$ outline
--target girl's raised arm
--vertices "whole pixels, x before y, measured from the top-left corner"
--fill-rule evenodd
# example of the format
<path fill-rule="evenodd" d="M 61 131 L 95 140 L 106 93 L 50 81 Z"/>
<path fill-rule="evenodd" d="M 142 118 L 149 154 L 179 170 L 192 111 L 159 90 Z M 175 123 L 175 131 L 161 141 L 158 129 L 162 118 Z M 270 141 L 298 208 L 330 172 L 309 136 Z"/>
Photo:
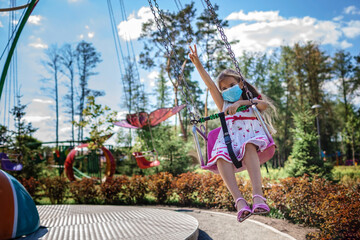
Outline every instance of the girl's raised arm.
<path fill-rule="evenodd" d="M 221 110 L 222 112 L 223 103 L 224 101 L 222 95 L 213 81 L 202 65 L 197 54 L 197 49 L 195 43 L 194 45 L 194 49 L 190 46 L 189 45 L 190 50 L 189 57 L 192 62 L 195 66 L 201 77 L 204 82 L 209 89 L 212 97 L 220 112 Z"/>

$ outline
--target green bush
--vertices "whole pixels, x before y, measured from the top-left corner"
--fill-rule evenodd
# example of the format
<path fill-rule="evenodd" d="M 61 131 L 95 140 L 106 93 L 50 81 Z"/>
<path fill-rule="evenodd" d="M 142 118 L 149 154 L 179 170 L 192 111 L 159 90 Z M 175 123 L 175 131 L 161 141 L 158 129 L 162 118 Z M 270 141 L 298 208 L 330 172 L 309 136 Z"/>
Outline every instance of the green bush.
<path fill-rule="evenodd" d="M 100 194 L 97 186 L 96 185 L 97 180 L 93 178 L 83 178 L 83 179 L 79 181 L 75 181 L 71 183 L 70 184 L 70 191 L 74 200 L 75 200 L 75 203 L 84 204 L 82 203 L 89 204 L 95 204 L 99 202 L 99 196 Z"/>
<path fill-rule="evenodd" d="M 115 177 L 111 178 L 107 178 L 105 182 L 100 185 L 100 192 L 105 204 L 117 204 L 121 203 L 120 197 L 119 195 L 123 187 L 127 188 L 126 187 L 128 184 L 128 180 L 127 176 L 126 178 L 127 181 L 124 181 L 125 179 L 121 177 Z"/>
<path fill-rule="evenodd" d="M 209 208 L 217 206 L 220 204 L 217 199 L 218 189 L 223 185 L 223 181 L 219 174 L 214 174 L 210 172 L 208 172 L 204 174 L 201 174 L 200 179 L 200 183 L 201 185 L 198 190 L 199 190 L 198 199 L 204 206 Z"/>
<path fill-rule="evenodd" d="M 131 202 L 139 204 L 140 203 L 144 203 L 145 201 L 145 196 L 148 192 L 148 182 L 147 177 L 139 175 L 133 175 L 130 180 L 129 185 L 129 190 L 131 194 Z"/>
<path fill-rule="evenodd" d="M 31 177 L 27 179 L 25 178 L 21 178 L 19 182 L 23 185 L 30 195 L 34 200 L 36 203 L 36 199 L 37 201 L 39 197 L 36 193 L 40 190 L 40 182 L 34 178 L 32 177 Z"/>
<path fill-rule="evenodd" d="M 148 184 L 150 192 L 153 194 L 156 199 L 156 203 L 162 204 L 166 203 L 173 192 L 172 189 L 172 183 L 174 179 L 173 175 L 170 173 L 164 172 L 160 172 L 160 173 L 153 175 L 149 177 L 149 182 Z"/>
<path fill-rule="evenodd" d="M 312 233 L 308 235 L 308 239 L 358 239 L 360 236 L 360 221 L 358 217 L 360 214 L 360 193 L 359 195 L 360 185 L 355 188 L 348 188 L 343 185 L 333 183 L 322 178 L 315 177 L 311 179 L 307 176 L 299 178 L 288 178 L 280 180 L 280 183 L 274 185 L 265 192 L 270 201 L 270 207 L 282 212 L 285 218 L 297 223 L 301 223 L 313 227 L 319 228 L 320 232 Z"/>
<path fill-rule="evenodd" d="M 66 179 L 62 177 L 57 176 L 55 177 L 49 177 L 41 179 L 42 186 L 46 196 L 49 198 L 51 203 L 54 204 L 60 204 L 64 203 L 66 195 L 66 192 L 68 188 L 68 183 Z"/>
<path fill-rule="evenodd" d="M 194 204 L 197 200 L 197 197 L 199 194 L 200 189 L 201 185 L 201 175 L 189 172 L 185 173 L 180 174 L 177 178 L 175 178 L 172 184 L 173 191 L 179 196 L 179 203 L 182 205 L 190 205 Z"/>
<path fill-rule="evenodd" d="M 130 178 L 124 175 L 116 178 L 119 183 L 121 185 L 119 193 L 119 200 L 121 203 L 128 204 L 132 203 L 132 201 L 131 192 L 129 187 L 130 183 Z"/>

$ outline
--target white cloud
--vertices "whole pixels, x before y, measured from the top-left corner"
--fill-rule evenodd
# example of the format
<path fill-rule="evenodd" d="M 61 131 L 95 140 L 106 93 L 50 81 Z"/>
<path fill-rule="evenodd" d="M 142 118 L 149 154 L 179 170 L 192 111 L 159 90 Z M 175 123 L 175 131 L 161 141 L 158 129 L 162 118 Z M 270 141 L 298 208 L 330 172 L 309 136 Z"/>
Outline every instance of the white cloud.
<path fill-rule="evenodd" d="M 73 3 L 80 2 L 83 0 L 68 0 L 69 3 Z"/>
<path fill-rule="evenodd" d="M 326 82 L 323 84 L 322 89 L 327 93 L 333 95 L 338 95 L 339 93 L 339 86 L 341 85 L 341 81 L 338 79 L 334 79 L 336 80 Z"/>
<path fill-rule="evenodd" d="M 151 72 L 147 75 L 147 76 L 149 80 L 149 85 L 152 87 L 156 86 L 155 85 L 155 81 L 158 77 L 159 76 L 159 72 L 157 71 L 153 71 Z"/>
<path fill-rule="evenodd" d="M 240 40 L 240 42 L 232 46 L 235 53 L 240 54 L 244 51 L 259 51 L 264 52 L 282 45 L 290 45 L 299 42 L 315 41 L 325 45 L 329 44 L 336 47 L 347 48 L 353 45 L 344 39 L 344 37 L 357 37 L 360 33 L 360 21 L 340 22 L 319 20 L 315 18 L 307 16 L 300 18 L 285 18 L 279 15 L 279 11 L 260 12 L 256 11 L 247 13 L 241 12 L 232 13 L 225 19 L 232 20 L 243 20 L 252 22 L 244 22 L 225 29 L 229 41 Z"/>
<path fill-rule="evenodd" d="M 32 47 L 35 48 L 44 49 L 48 48 L 48 45 L 42 42 L 41 38 L 36 38 L 32 36 L 32 37 L 29 38 L 33 39 L 35 40 L 28 45 Z"/>
<path fill-rule="evenodd" d="M 339 21 L 343 19 L 343 16 L 341 15 L 336 17 L 335 17 L 331 20 L 335 21 Z"/>
<path fill-rule="evenodd" d="M 344 49 L 348 48 L 353 46 L 354 45 L 350 43 L 345 40 L 344 40 L 340 43 L 340 47 Z"/>
<path fill-rule="evenodd" d="M 79 36 L 80 39 L 83 39 L 84 37 L 83 33 L 82 35 L 81 33 Z"/>
<path fill-rule="evenodd" d="M 90 39 L 94 37 L 95 33 L 93 32 L 89 32 L 88 34 L 88 38 L 90 38 Z"/>
<path fill-rule="evenodd" d="M 1 20 L 0 22 L 0 27 L 3 27 Z"/>
<path fill-rule="evenodd" d="M 40 122 L 48 120 L 51 120 L 51 116 L 25 116 L 24 119 L 28 122 L 34 123 L 35 122 Z"/>
<path fill-rule="evenodd" d="M 125 40 L 129 40 L 129 39 L 133 40 L 139 38 L 141 33 L 142 28 L 142 24 L 146 22 L 153 17 L 151 11 L 149 7 L 141 7 L 136 14 L 134 13 L 129 15 L 127 19 L 127 21 L 123 21 L 119 23 L 117 27 L 119 36 L 123 39 Z"/>
<path fill-rule="evenodd" d="M 343 28 L 343 31 L 346 37 L 353 38 L 354 38 L 360 35 L 360 21 L 356 20 L 351 20 L 353 21 L 348 22 L 346 27 Z"/>
<path fill-rule="evenodd" d="M 352 100 L 353 104 L 357 106 L 360 106 L 360 98 L 358 95 L 356 98 L 355 96 Z"/>
<path fill-rule="evenodd" d="M 53 100 L 45 99 L 40 99 L 36 98 L 32 100 L 32 102 L 39 103 L 49 104 L 53 104 L 55 102 Z"/>
<path fill-rule="evenodd" d="M 261 21 L 259 22 L 268 21 L 276 21 L 284 19 L 280 16 L 279 15 L 279 11 L 255 11 L 245 14 L 242 9 L 241 11 L 232 13 L 225 19 L 228 20 L 234 20 L 253 21 Z"/>
<path fill-rule="evenodd" d="M 344 13 L 347 14 L 360 15 L 360 10 L 358 10 L 355 6 L 351 5 L 353 6 L 349 6 L 344 9 Z"/>
<path fill-rule="evenodd" d="M 38 15 L 31 15 L 28 20 L 28 22 L 31 24 L 38 25 L 42 24 L 40 22 L 43 18 L 42 16 Z"/>

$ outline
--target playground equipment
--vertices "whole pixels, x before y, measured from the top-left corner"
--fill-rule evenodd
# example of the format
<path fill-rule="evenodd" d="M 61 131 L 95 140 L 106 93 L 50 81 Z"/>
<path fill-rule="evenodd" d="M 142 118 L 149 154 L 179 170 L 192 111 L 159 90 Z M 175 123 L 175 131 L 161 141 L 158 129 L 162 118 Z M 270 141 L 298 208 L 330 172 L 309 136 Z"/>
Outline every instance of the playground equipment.
<path fill-rule="evenodd" d="M 22 155 L 20 154 L 12 154 L 0 153 L 1 168 L 4 170 L 9 171 L 21 171 L 23 167 L 23 166 L 19 161 Z"/>
<path fill-rule="evenodd" d="M 155 149 L 154 151 L 142 152 L 135 152 L 131 154 L 135 157 L 138 166 L 142 169 L 145 169 L 158 166 L 160 165 L 160 161 L 158 159 L 158 154 Z M 153 161 L 149 161 L 145 158 L 147 157 L 151 157 L 156 160 Z"/>
<path fill-rule="evenodd" d="M 31 197 L 23 186 L 13 177 L 2 170 L 0 170 L 0 191 L 1 195 L 0 200 L 0 206 L 2 206 L 0 222 L 0 239 L 4 239 L 17 238 L 31 233 L 36 231 L 40 226 L 39 215 L 36 207 Z"/>
<path fill-rule="evenodd" d="M 193 125 L 192 133 L 193 133 L 199 159 L 202 168 L 206 168 L 207 161 L 204 161 L 198 137 L 198 133 L 204 140 L 209 150 L 212 150 L 213 147 L 221 128 L 222 128 L 224 135 L 224 139 L 231 159 L 236 168 L 243 168 L 241 161 L 238 161 L 232 149 L 231 138 L 228 131 L 225 119 L 225 115 L 223 112 L 212 115 L 208 117 L 201 117 L 199 111 L 194 103 L 193 97 L 189 93 L 191 92 L 186 82 L 183 77 L 183 72 L 179 63 L 172 58 L 174 50 L 175 49 L 171 41 L 171 37 L 164 22 L 163 13 L 159 7 L 156 0 L 148 0 L 149 5 L 155 20 L 156 25 L 162 36 L 163 40 L 163 45 L 171 62 L 174 67 L 177 81 L 182 84 L 181 91 L 187 103 L 187 107 L 190 117 L 190 121 Z M 240 68 L 222 27 L 217 17 L 213 7 L 209 0 L 205 0 L 209 14 L 211 15 L 221 36 L 221 37 L 238 73 L 243 83 L 245 92 L 247 97 L 251 103 L 251 105 L 246 107 L 251 107 L 262 126 L 266 134 L 269 141 L 269 145 L 265 151 L 261 153 L 259 151 L 259 158 L 262 163 L 268 161 L 274 155 L 276 146 L 270 133 L 262 117 L 253 100 L 254 98 L 248 87 L 242 74 Z M 209 120 L 215 119 L 220 117 L 221 127 L 212 131 L 206 136 L 206 128 L 202 123 Z M 157 15 L 153 5 L 153 1 L 157 11 Z M 192 104 L 189 105 L 188 98 L 191 100 Z M 197 126 L 198 122 L 202 125 L 198 128 Z M 173 57 L 177 58 L 175 53 Z M 239 108 L 238 111 L 243 110 Z"/>
<path fill-rule="evenodd" d="M 166 120 L 180 111 L 185 107 L 185 105 L 182 105 L 171 108 L 161 108 L 154 111 L 149 114 L 145 112 L 141 112 L 132 114 L 127 114 L 126 119 L 113 123 L 116 125 L 122 127 L 136 129 L 147 127 L 153 127 L 157 125 Z"/>
<path fill-rule="evenodd" d="M 90 177 L 75 168 L 74 170 L 73 165 L 76 158 L 76 154 L 81 151 L 88 147 L 89 143 L 85 143 L 80 145 L 76 147 L 67 155 L 64 166 L 66 173 L 67 176 L 70 181 L 74 181 L 76 180 L 75 176 L 74 171 L 75 170 L 77 177 L 81 178 L 84 177 Z M 115 172 L 115 161 L 113 156 L 110 151 L 106 148 L 105 147 L 101 147 L 103 154 L 106 159 L 106 167 L 105 174 L 106 178 L 112 178 Z M 88 165 L 88 171 L 91 172 L 101 172 L 100 165 L 99 161 L 100 161 L 97 154 L 93 156 L 97 162 L 96 161 L 95 165 Z M 81 157 L 85 158 L 85 155 Z"/>
<path fill-rule="evenodd" d="M 136 129 L 148 128 L 150 132 L 151 139 L 153 150 L 145 152 L 135 152 L 132 154 L 135 158 L 138 166 L 142 169 L 144 169 L 159 166 L 160 162 L 158 159 L 158 153 L 154 146 L 154 143 L 152 135 L 151 128 L 157 125 L 166 120 L 180 111 L 185 107 L 185 105 L 181 105 L 171 108 L 161 108 L 154 111 L 149 114 L 145 112 L 141 112 L 132 114 L 127 114 L 126 119 L 113 123 L 116 125 L 122 127 Z M 154 160 L 152 161 L 147 160 L 146 157 L 150 157 Z"/>
<path fill-rule="evenodd" d="M 1 101 L 2 92 L 7 74 L 10 65 L 11 59 L 14 53 L 16 46 L 17 43 L 21 33 L 25 25 L 33 10 L 38 2 L 38 0 L 31 0 L 31 1 L 27 7 L 23 15 L 23 18 L 18 23 L 15 29 L 16 30 L 16 34 L 14 36 L 15 30 L 13 33 L 13 37 L 11 36 L 8 42 L 8 46 L 10 43 L 12 39 L 12 41 L 11 46 L 10 46 L 8 55 L 6 59 L 4 67 L 2 73 L 0 77 L 0 99 Z M 18 9 L 12 8 L 3 10 L 10 11 L 16 10 Z"/>

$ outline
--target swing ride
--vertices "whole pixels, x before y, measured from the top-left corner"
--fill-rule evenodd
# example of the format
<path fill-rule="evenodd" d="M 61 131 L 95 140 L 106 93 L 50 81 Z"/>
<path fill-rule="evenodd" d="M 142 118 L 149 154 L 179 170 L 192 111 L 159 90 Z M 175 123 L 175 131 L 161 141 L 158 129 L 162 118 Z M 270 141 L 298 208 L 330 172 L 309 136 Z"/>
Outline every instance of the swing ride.
<path fill-rule="evenodd" d="M 212 131 L 206 136 L 206 130 L 203 123 L 214 118 L 201 118 L 199 110 L 195 106 L 193 98 L 190 94 L 189 88 L 183 76 L 183 71 L 178 63 L 176 54 L 174 54 L 174 49 L 169 32 L 166 28 L 163 17 L 163 13 L 156 0 L 148 0 L 157 27 L 162 36 L 162 43 L 170 60 L 175 75 L 180 87 L 180 91 L 183 95 L 186 102 L 186 105 L 190 118 L 190 122 L 193 126 L 192 132 L 194 136 L 194 140 L 201 166 L 202 168 L 207 164 L 202 154 L 198 136 L 199 135 L 204 139 L 207 144 L 208 150 L 212 149 L 214 139 L 216 139 L 221 128 L 226 135 L 226 124 L 223 124 L 224 120 L 224 114 L 219 112 L 216 116 L 220 117 L 221 127 Z M 145 127 L 149 128 L 151 134 L 151 127 L 155 126 L 178 112 L 186 106 L 181 105 L 173 108 L 165 109 L 158 109 L 149 114 L 145 112 L 138 111 L 133 114 L 128 114 L 125 119 L 115 123 L 118 126 L 133 129 L 141 129 Z M 39 0 L 31 0 L 30 4 L 20 7 L 27 7 L 27 10 L 20 24 L 12 43 L 0 80 L 0 97 L 3 88 L 10 60 L 21 31 L 27 19 Z M 268 138 L 271 146 L 267 152 L 259 152 L 259 155 L 263 155 L 260 159 L 266 159 L 271 158 L 275 150 L 275 144 L 264 121 L 253 100 L 252 94 L 248 89 L 243 77 L 244 89 L 251 103 L 251 106 L 257 118 L 261 123 Z M 212 16 L 222 39 L 239 75 L 242 76 L 238 63 L 233 52 L 222 27 L 219 22 L 215 13 L 214 9 L 209 0 L 205 0 L 209 14 Z M 153 150 L 142 153 L 141 152 L 133 153 L 138 163 L 139 167 L 144 168 L 158 166 L 157 152 L 155 148 Z M 119 54 L 124 62 L 125 58 L 119 43 L 118 34 L 114 34 L 115 45 L 118 55 L 118 59 L 120 70 L 122 73 Z M 225 138 L 232 159 L 237 168 L 241 168 L 241 162 L 236 161 L 232 153 L 231 138 L 227 135 Z M 112 28 L 113 34 L 116 30 L 116 26 L 110 0 L 107 0 Z M 146 156 L 151 156 L 157 160 L 153 162 L 146 160 Z M 131 60 L 129 46 L 127 46 L 128 52 L 128 60 Z M 136 66 L 135 56 L 131 61 L 134 61 Z M 138 70 L 136 76 L 139 78 Z M 154 10 L 153 1 L 156 8 Z M 126 15 L 122 17 L 126 20 Z"/>
<path fill-rule="evenodd" d="M 156 25 L 163 38 L 163 45 L 173 66 L 176 77 L 181 86 L 181 92 L 186 100 L 187 104 L 187 108 L 190 117 L 190 121 L 193 125 L 192 131 L 201 167 L 205 169 L 208 161 L 204 159 L 199 141 L 198 134 L 202 137 L 206 143 L 209 154 L 214 146 L 214 144 L 221 129 L 223 129 L 224 139 L 231 159 L 236 168 L 245 169 L 242 165 L 242 162 L 237 160 L 232 148 L 231 139 L 227 127 L 225 119 L 225 114 L 221 112 L 208 117 L 200 117 L 199 111 L 197 109 L 191 96 L 192 106 L 187 100 L 187 96 L 184 91 L 184 87 L 188 95 L 190 92 L 186 82 L 183 78 L 183 73 L 177 61 L 171 58 L 174 47 L 170 39 L 171 39 L 164 22 L 162 10 L 160 9 L 156 0 L 148 0 L 149 5 L 155 20 Z M 238 61 L 237 61 L 225 34 L 224 30 L 220 24 L 210 0 L 204 0 L 207 6 L 208 11 L 213 19 L 228 52 L 235 66 L 237 72 L 241 77 L 247 97 L 252 104 L 246 108 L 251 107 L 256 117 L 260 122 L 269 141 L 269 145 L 264 152 L 258 152 L 259 158 L 261 163 L 268 161 L 274 155 L 276 146 L 270 133 L 262 117 L 253 100 L 253 95 L 249 90 L 244 77 L 241 72 Z M 221 127 L 213 130 L 206 136 L 206 131 L 205 127 L 202 123 L 206 121 L 215 119 L 220 117 Z M 155 10 L 152 2 L 154 2 L 157 12 Z M 245 110 L 240 108 L 239 107 L 238 111 Z M 200 127 L 197 126 L 198 123 L 201 123 Z M 193 112 L 191 108 L 195 110 Z"/>

